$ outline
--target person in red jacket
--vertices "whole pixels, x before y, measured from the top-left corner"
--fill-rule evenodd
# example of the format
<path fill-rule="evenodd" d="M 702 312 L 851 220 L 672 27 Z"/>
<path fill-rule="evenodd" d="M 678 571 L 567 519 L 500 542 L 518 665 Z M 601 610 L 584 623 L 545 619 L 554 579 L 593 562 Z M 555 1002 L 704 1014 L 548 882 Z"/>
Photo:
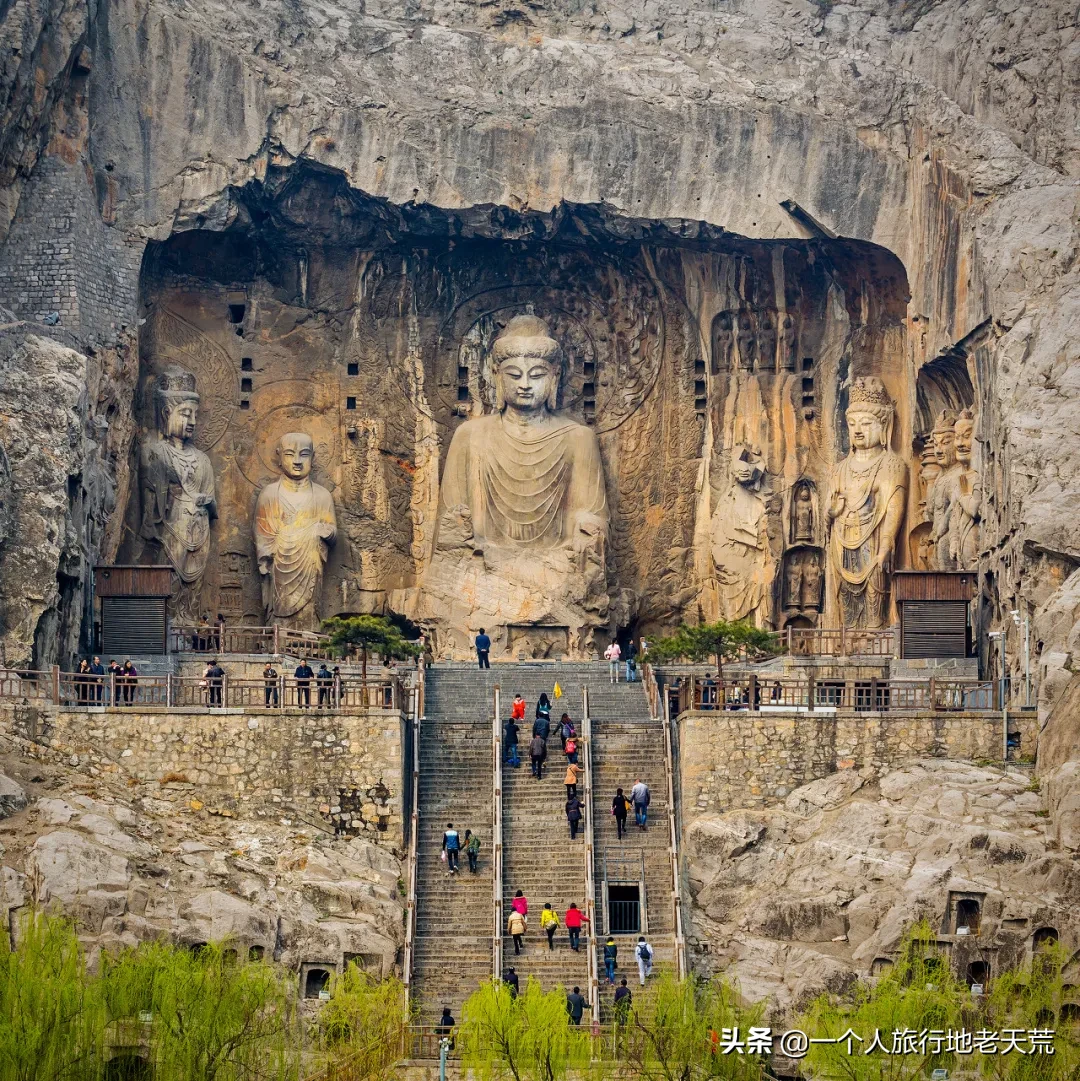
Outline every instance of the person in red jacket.
<path fill-rule="evenodd" d="M 565 925 L 568 931 L 571 948 L 577 953 L 580 948 L 580 936 L 583 923 L 588 923 L 589 919 L 572 901 L 565 915 Z"/>
<path fill-rule="evenodd" d="M 522 695 L 518 692 L 515 696 L 512 702 L 511 718 L 515 721 L 523 722 L 525 718 L 526 702 Z"/>

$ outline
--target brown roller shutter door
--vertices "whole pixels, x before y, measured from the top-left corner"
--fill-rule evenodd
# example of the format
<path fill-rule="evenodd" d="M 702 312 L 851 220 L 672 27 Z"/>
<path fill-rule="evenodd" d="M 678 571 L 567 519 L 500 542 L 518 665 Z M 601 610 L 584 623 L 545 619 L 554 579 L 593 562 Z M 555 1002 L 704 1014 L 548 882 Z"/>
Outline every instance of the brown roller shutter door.
<path fill-rule="evenodd" d="M 166 653 L 167 613 L 168 597 L 146 596 L 102 597 L 102 652 L 108 657 L 119 659 L 134 655 L 157 655 Z"/>
<path fill-rule="evenodd" d="M 909 658 L 963 657 L 967 655 L 967 602 L 962 600 L 946 601 L 916 601 L 910 600 L 901 602 L 901 657 Z"/>

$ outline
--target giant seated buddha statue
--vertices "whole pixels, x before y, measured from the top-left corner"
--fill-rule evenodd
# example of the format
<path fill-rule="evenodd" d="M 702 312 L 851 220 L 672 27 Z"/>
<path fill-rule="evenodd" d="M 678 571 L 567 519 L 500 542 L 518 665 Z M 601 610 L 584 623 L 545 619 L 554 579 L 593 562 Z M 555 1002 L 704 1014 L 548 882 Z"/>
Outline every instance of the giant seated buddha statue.
<path fill-rule="evenodd" d="M 585 654 L 594 649 L 593 632 L 606 623 L 608 507 L 602 463 L 596 433 L 557 408 L 562 352 L 543 321 L 530 314 L 512 318 L 492 347 L 496 388 L 496 411 L 464 422 L 454 434 L 444 463 L 432 556 L 422 585 L 420 620 L 433 628 L 440 655 L 469 655 L 475 633 L 484 626 L 493 640 L 493 655 L 522 649 L 530 655 Z"/>

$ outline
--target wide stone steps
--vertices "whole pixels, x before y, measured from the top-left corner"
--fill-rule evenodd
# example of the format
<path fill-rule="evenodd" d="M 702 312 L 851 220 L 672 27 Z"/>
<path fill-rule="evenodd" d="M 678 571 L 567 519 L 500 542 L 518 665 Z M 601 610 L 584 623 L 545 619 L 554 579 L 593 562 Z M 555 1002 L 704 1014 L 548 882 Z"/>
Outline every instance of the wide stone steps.
<path fill-rule="evenodd" d="M 503 945 L 503 964 L 504 970 L 512 966 L 518 975 L 522 991 L 527 978 L 531 975 L 539 981 L 543 990 L 549 991 L 560 985 L 568 991 L 575 985 L 587 990 L 588 966 L 587 951 L 589 943 L 583 934 L 579 952 L 574 952 L 569 946 L 565 928 L 560 928 L 555 937 L 555 949 L 549 951 L 546 935 L 539 929 L 538 915 L 535 925 L 530 919 L 530 927 L 524 939 L 524 947 L 521 954 L 515 956 L 512 937 L 505 935 Z"/>

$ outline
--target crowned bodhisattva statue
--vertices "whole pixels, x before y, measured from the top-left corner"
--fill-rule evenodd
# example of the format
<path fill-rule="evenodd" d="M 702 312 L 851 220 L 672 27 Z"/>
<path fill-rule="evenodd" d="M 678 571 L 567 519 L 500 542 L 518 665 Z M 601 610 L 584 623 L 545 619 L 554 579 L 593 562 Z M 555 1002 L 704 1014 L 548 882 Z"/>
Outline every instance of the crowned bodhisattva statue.
<path fill-rule="evenodd" d="M 183 368 L 169 365 L 157 379 L 153 395 L 158 438 L 142 443 L 140 458 L 140 485 L 142 497 L 141 538 L 157 548 L 177 574 L 178 586 L 169 603 L 175 622 L 194 626 L 201 611 L 200 600 L 202 581 L 210 550 L 210 522 L 216 518 L 215 487 L 212 464 L 206 454 L 193 445 L 200 401 L 194 376 Z"/>
<path fill-rule="evenodd" d="M 836 466 L 828 497 L 829 565 L 837 624 L 845 628 L 878 629 L 888 625 L 890 616 L 890 581 L 896 541 L 904 513 L 909 470 L 903 458 L 889 449 L 894 412 L 893 403 L 880 379 L 860 376 L 853 381 L 846 416 L 852 452 Z"/>
<path fill-rule="evenodd" d="M 424 579 L 421 618 L 436 627 L 440 653 L 467 655 L 478 627 L 486 627 L 497 648 L 510 645 L 509 628 L 528 641 L 528 627 L 566 628 L 567 649 L 575 655 L 593 649 L 593 631 L 604 623 L 608 601 L 606 583 L 608 508 L 603 468 L 596 433 L 557 408 L 562 352 L 543 321 L 531 314 L 514 317 L 492 346 L 496 389 L 496 411 L 467 421 L 457 429 L 450 444 L 441 479 L 437 528 L 431 561 Z"/>
<path fill-rule="evenodd" d="M 332 496 L 326 488 L 313 482 L 310 476 L 315 456 L 313 439 L 304 433 L 289 433 L 282 436 L 276 449 L 276 457 L 282 476 L 261 490 L 257 502 L 254 523 L 254 536 L 259 569 L 263 584 L 263 597 L 268 620 L 303 630 L 317 629 L 319 625 L 319 604 L 325 563 L 337 533 L 336 517 Z"/>

